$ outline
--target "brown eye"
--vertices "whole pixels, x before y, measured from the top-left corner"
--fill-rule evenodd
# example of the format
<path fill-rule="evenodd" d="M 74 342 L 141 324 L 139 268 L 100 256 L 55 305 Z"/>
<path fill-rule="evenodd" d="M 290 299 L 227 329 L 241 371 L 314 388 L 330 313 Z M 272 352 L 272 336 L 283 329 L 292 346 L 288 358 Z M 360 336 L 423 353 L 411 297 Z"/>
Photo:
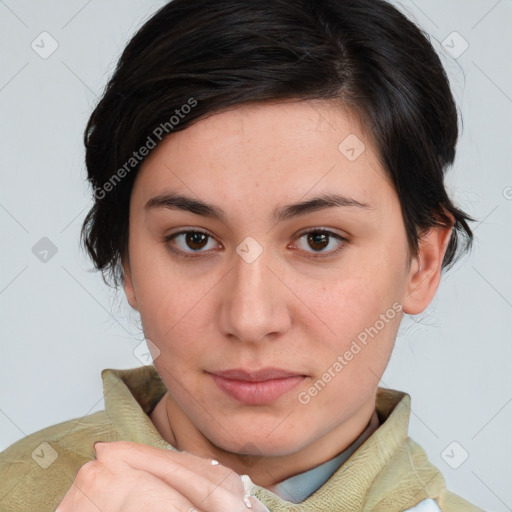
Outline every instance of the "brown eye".
<path fill-rule="evenodd" d="M 306 244 L 296 244 L 306 252 L 311 254 L 315 258 L 327 257 L 335 254 L 342 250 L 349 241 L 345 238 L 331 231 L 324 229 L 315 229 L 304 232 L 300 234 L 298 240 L 305 239 Z M 327 248 L 331 248 L 328 250 L 324 250 Z"/>
<path fill-rule="evenodd" d="M 213 242 L 213 248 L 215 245 L 215 241 L 210 235 L 204 232 L 195 230 L 189 230 L 187 231 L 182 231 L 168 236 L 164 238 L 164 244 L 174 253 L 184 257 L 196 257 L 195 253 L 199 256 L 205 255 L 208 251 L 202 249 L 209 248 L 209 242 Z"/>
<path fill-rule="evenodd" d="M 209 237 L 201 232 L 187 232 L 185 238 L 185 242 L 189 248 L 195 250 L 199 250 L 204 247 L 206 242 Z"/>
<path fill-rule="evenodd" d="M 307 234 L 308 245 L 316 250 L 321 250 L 328 246 L 329 242 L 329 236 L 322 232 L 311 232 Z"/>

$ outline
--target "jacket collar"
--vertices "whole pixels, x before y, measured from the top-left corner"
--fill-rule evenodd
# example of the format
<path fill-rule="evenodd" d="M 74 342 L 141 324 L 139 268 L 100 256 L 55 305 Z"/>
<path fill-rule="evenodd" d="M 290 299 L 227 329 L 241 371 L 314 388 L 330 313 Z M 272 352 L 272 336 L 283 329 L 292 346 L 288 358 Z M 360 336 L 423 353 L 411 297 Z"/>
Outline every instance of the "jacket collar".
<path fill-rule="evenodd" d="M 253 483 L 252 493 L 274 511 L 318 511 L 334 506 L 336 510 L 373 510 L 365 507 L 371 502 L 386 503 L 392 494 L 393 503 L 414 504 L 421 499 L 434 496 L 444 484 L 444 479 L 437 469 L 430 464 L 422 449 L 408 438 L 411 399 L 406 392 L 378 387 L 376 398 L 376 410 L 381 424 L 329 479 L 326 483 L 300 504 L 285 501 L 270 491 Z M 163 439 L 148 416 L 166 391 L 166 387 L 153 364 L 131 369 L 106 369 L 101 372 L 104 390 L 105 409 L 121 439 L 171 450 L 176 449 Z M 383 470 L 394 457 L 394 470 L 406 473 L 423 471 L 423 478 L 417 482 L 397 483 Z"/>

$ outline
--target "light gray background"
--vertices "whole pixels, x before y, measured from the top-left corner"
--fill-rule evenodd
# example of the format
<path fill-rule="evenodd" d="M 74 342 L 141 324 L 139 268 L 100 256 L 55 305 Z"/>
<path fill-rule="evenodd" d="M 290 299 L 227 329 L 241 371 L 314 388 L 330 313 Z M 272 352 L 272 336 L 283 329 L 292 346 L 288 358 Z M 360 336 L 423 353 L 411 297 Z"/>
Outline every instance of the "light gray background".
<path fill-rule="evenodd" d="M 85 180 L 82 139 L 83 128 L 127 40 L 164 1 L 134 0 L 44 1 L 0 0 L 0 33 L 2 63 L 0 67 L 0 180 L 0 217 L 2 241 L 0 256 L 0 306 L 2 326 L 0 369 L 0 450 L 26 435 L 56 423 L 98 411 L 104 408 L 100 371 L 105 368 L 128 368 L 142 365 L 132 352 L 143 340 L 121 290 L 117 295 L 108 289 L 78 246 L 80 225 L 92 202 Z M 512 2 L 508 0 L 415 0 L 398 4 L 431 35 L 447 69 L 464 121 L 457 160 L 447 180 L 457 204 L 481 221 L 474 225 L 476 240 L 474 251 L 445 276 L 435 299 L 426 313 L 404 321 L 391 361 L 380 385 L 406 391 L 413 397 L 409 435 L 425 449 L 430 459 L 444 473 L 449 489 L 488 511 L 512 511 L 512 342 L 510 323 L 512 315 L 512 248 L 511 244 L 512 178 L 510 159 L 512 124 Z M 45 30 L 59 43 L 56 51 L 44 60 L 30 45 Z M 59 251 L 44 264 L 32 253 L 33 246 L 43 237 L 49 238 Z M 470 47 L 455 59 L 452 55 L 463 50 L 465 40 Z M 466 452 L 470 455 L 456 470 L 449 466 L 459 464 Z"/>

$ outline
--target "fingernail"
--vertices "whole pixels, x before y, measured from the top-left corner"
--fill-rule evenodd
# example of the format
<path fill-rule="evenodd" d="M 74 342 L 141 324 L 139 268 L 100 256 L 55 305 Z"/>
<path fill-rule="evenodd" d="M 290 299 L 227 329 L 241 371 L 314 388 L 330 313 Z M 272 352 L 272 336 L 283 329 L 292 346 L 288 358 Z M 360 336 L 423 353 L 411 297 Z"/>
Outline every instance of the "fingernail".
<path fill-rule="evenodd" d="M 244 487 L 246 494 L 250 494 L 251 489 L 253 484 L 249 476 L 244 474 L 240 477 L 244 486 Z"/>
<path fill-rule="evenodd" d="M 244 502 L 247 507 L 248 508 L 252 508 L 252 505 L 249 498 L 249 495 L 245 495 L 243 499 L 244 499 Z"/>

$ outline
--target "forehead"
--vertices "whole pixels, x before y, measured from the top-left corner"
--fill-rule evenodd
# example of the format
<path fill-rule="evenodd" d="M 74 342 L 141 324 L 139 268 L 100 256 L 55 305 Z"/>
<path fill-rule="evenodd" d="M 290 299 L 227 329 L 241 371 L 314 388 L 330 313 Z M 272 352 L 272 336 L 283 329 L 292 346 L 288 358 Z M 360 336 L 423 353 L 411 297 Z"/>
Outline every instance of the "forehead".
<path fill-rule="evenodd" d="M 183 130 L 170 135 L 155 151 L 163 155 L 166 147 L 174 150 L 189 149 L 197 144 L 201 144 L 200 153 L 212 149 L 220 153 L 225 147 L 235 151 L 238 147 L 252 151 L 262 147 L 266 150 L 258 156 L 263 159 L 272 155 L 286 157 L 291 149 L 303 155 L 313 154 L 315 148 L 328 149 L 331 155 L 339 156 L 339 143 L 349 135 L 357 136 L 360 141 L 369 146 L 368 135 L 356 115 L 339 103 L 332 100 L 290 100 L 281 102 L 252 103 L 213 114 L 195 123 Z"/>
<path fill-rule="evenodd" d="M 165 138 L 142 164 L 134 186 L 134 194 L 141 199 L 164 192 L 166 188 L 197 195 L 203 198 L 221 197 L 228 202 L 255 202 L 268 203 L 272 197 L 279 203 L 287 199 L 305 198 L 309 194 L 336 192 L 360 198 L 363 203 L 370 197 L 389 192 L 388 178 L 381 166 L 366 131 L 355 116 L 332 101 L 316 100 L 249 104 L 209 116 Z"/>

